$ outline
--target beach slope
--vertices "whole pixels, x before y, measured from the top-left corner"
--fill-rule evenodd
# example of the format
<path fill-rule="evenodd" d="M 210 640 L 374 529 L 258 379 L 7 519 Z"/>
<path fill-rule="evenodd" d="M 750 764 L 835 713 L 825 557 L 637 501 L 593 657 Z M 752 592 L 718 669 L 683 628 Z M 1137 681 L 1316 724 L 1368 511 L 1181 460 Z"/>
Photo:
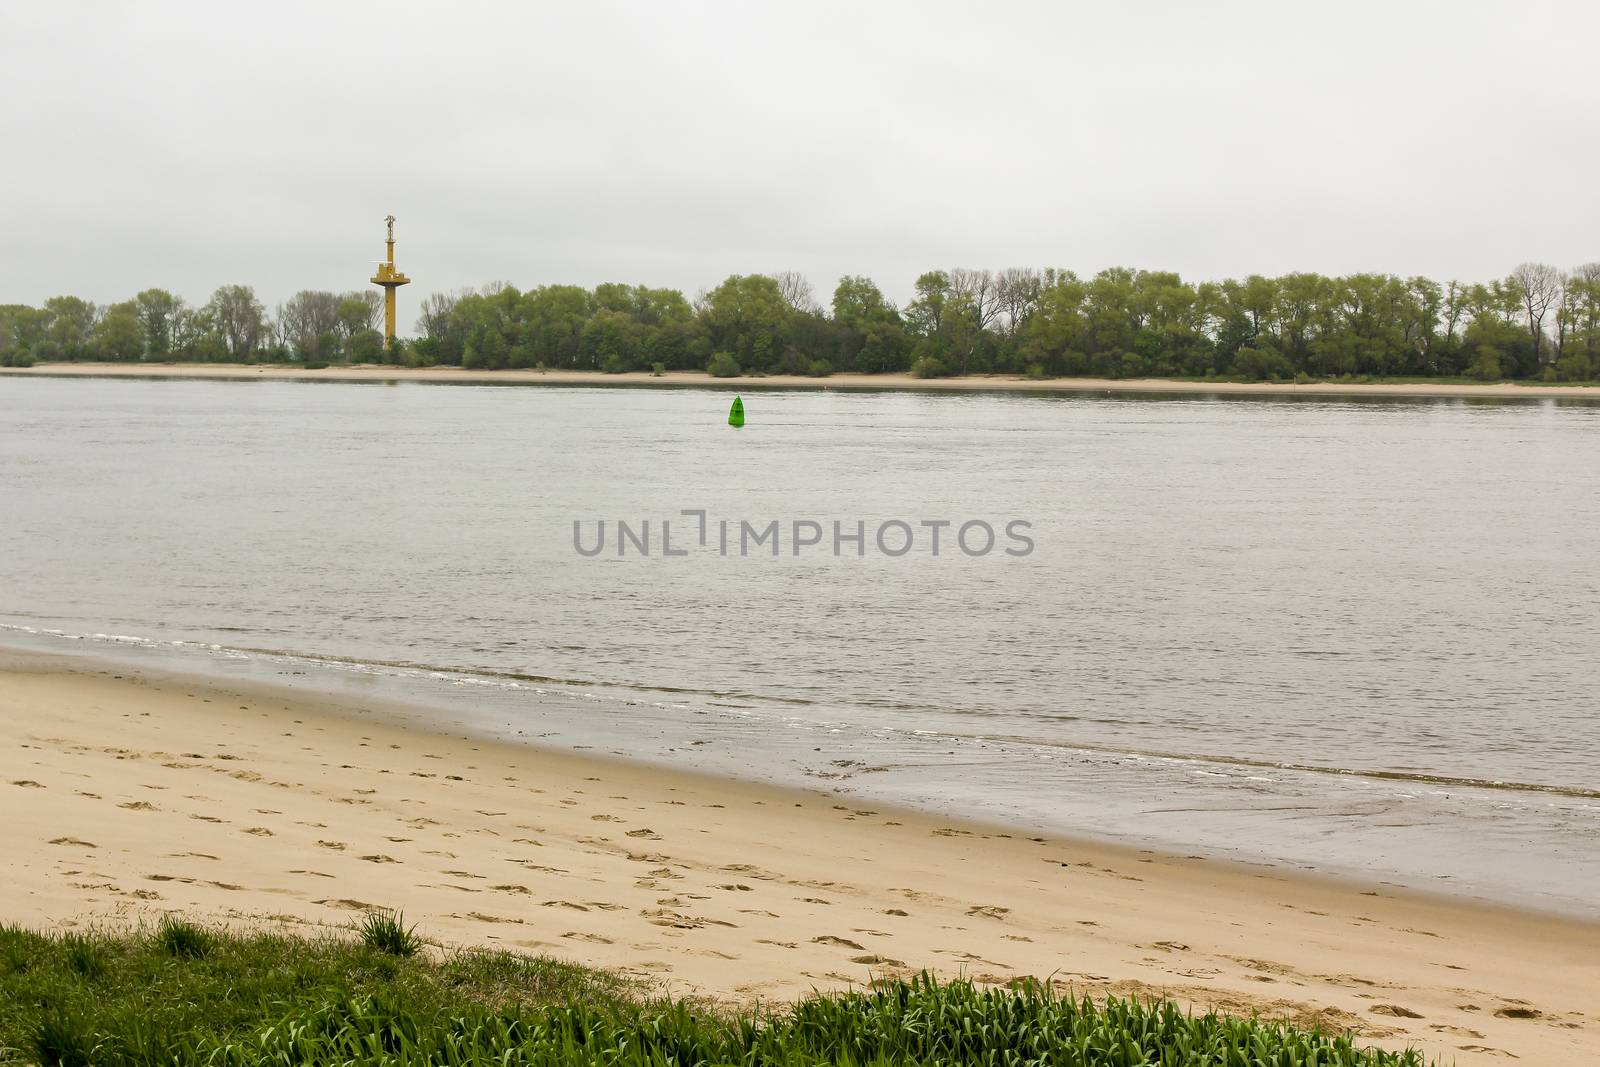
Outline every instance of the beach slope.
<path fill-rule="evenodd" d="M 1091 993 L 1166 994 L 1192 1005 L 1349 1029 L 1384 1046 L 1415 1044 L 1459 1064 L 1499 1062 L 1509 1054 L 1534 1063 L 1600 1062 L 1600 926 L 1252 867 L 1052 838 L 876 807 L 834 795 L 774 789 L 419 729 L 399 722 L 396 709 L 325 704 L 298 694 L 0 656 L 0 843 L 7 866 L 0 920 L 44 927 L 139 919 L 170 910 L 213 921 L 338 926 L 375 907 L 403 908 L 424 934 L 446 944 L 484 944 L 547 953 L 662 981 L 671 992 L 742 1001 L 773 1000 L 923 968 L 995 982 L 1030 973 Z"/>

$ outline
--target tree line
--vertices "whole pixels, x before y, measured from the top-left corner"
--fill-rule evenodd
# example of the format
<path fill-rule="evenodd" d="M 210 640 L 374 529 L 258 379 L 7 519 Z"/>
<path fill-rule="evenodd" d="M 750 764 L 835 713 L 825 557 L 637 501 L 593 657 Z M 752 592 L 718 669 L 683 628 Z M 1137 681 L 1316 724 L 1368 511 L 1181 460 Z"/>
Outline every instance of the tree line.
<path fill-rule="evenodd" d="M 183 360 L 306 363 L 381 362 L 488 369 L 540 367 L 607 371 L 706 370 L 715 375 L 909 372 L 922 378 L 999 372 L 1037 377 L 1079 376 L 1278 379 L 1398 376 L 1581 381 L 1600 377 L 1600 262 L 1567 271 L 1529 262 L 1496 281 L 1469 284 L 1371 273 L 1332 277 L 1309 273 L 1190 284 L 1174 273 L 1113 268 L 1085 278 L 1065 269 L 934 270 L 917 278 L 912 300 L 898 307 L 868 277 L 844 276 L 825 308 L 799 273 L 735 275 L 691 301 L 677 290 L 625 285 L 545 285 L 522 291 L 509 284 L 429 295 L 422 302 L 415 335 L 386 352 L 377 329 L 383 303 L 378 292 L 301 291 L 269 313 L 248 286 L 226 285 L 198 308 L 159 288 L 105 308 L 71 296 L 49 299 L 42 308 L 0 305 L 0 365 L 52 360 Z"/>

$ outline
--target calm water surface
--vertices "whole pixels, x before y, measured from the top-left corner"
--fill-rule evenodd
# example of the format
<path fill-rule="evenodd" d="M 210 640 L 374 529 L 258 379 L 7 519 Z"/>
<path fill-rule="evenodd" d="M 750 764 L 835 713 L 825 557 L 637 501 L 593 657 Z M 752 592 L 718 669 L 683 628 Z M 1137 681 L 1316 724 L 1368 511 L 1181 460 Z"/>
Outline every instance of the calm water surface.
<path fill-rule="evenodd" d="M 1592 914 L 1600 856 L 1600 407 L 1568 402 L 1380 401 L 757 392 L 744 431 L 725 426 L 726 393 L 692 390 L 23 379 L 0 377 L 0 642 L 151 658 L 197 671 L 276 674 L 331 689 L 373 687 L 452 710 L 485 730 L 1037 826 L 1367 876 Z M 990 555 L 929 554 L 925 528 L 907 555 L 887 558 L 871 542 L 879 523 L 986 520 L 1002 534 Z M 781 552 L 738 555 L 739 521 L 780 522 Z M 652 527 L 651 555 L 615 553 L 616 520 Z M 832 521 L 867 529 L 867 554 L 831 552 Z M 1006 556 L 1005 522 L 1031 522 L 1032 554 Z M 820 522 L 825 543 L 791 554 L 792 521 Z M 605 519 L 607 549 L 592 559 L 574 551 L 574 520 L 587 547 Z M 687 556 L 661 556 L 661 520 Z M 717 552 L 717 521 L 731 522 L 730 555 Z M 685 508 L 708 513 L 706 548 Z"/>

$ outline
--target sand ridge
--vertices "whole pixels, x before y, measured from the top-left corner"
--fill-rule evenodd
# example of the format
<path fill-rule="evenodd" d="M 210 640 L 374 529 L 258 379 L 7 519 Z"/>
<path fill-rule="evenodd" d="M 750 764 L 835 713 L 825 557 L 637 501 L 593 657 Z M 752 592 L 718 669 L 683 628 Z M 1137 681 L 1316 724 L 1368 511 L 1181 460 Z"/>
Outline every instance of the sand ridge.
<path fill-rule="evenodd" d="M 924 968 L 996 983 L 1030 973 L 1085 992 L 1166 993 L 1194 1005 L 1346 1027 L 1387 1046 L 1412 1043 L 1465 1065 L 1516 1056 L 1537 1063 L 1600 1061 L 1600 925 L 1274 871 L 1025 833 L 863 804 L 845 796 L 772 788 L 402 726 L 393 708 L 329 704 L 299 695 L 113 668 L 66 668 L 34 662 L 0 669 L 0 848 L 8 859 L 0 920 L 63 926 L 181 911 L 216 920 L 340 927 L 370 908 L 401 907 L 424 934 L 445 944 L 488 944 L 547 953 L 659 980 L 668 990 L 742 1001 L 773 1000 Z"/>

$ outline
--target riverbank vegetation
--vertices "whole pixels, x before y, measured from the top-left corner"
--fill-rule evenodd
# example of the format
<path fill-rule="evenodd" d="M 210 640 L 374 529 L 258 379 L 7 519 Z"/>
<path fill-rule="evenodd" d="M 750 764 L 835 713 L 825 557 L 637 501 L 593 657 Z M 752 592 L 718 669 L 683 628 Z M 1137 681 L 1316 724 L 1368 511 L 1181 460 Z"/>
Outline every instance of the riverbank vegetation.
<path fill-rule="evenodd" d="M 304 939 L 277 933 L 231 934 L 168 918 L 152 931 L 46 934 L 0 926 L 0 1062 L 117 1067 L 180 1063 L 239 1067 L 298 1064 L 382 1065 L 461 1064 L 751 1065 L 882 1064 L 1240 1065 L 1421 1067 L 1421 1055 L 1359 1048 L 1346 1037 L 1330 1037 L 1270 1022 L 1186 1014 L 1170 1003 L 1074 1000 L 1034 981 L 993 990 L 927 979 L 879 982 L 871 991 L 811 996 L 789 1008 L 745 1014 L 651 996 L 627 979 L 569 964 L 497 951 L 439 952 L 426 949 L 398 918 L 377 915 L 348 936 Z"/>
<path fill-rule="evenodd" d="M 1502 279 L 1476 284 L 1372 274 L 1331 277 L 1308 273 L 1195 284 L 1172 273 L 1113 268 L 1085 278 L 1065 270 L 935 270 L 916 279 L 913 300 L 896 307 L 869 278 L 843 277 L 825 307 L 797 273 L 733 276 L 691 301 L 679 291 L 627 285 L 545 285 L 524 291 L 507 284 L 424 297 L 415 335 L 386 352 L 376 328 L 382 308 L 377 292 L 300 292 L 269 313 L 248 286 L 226 285 L 198 308 L 159 288 L 105 308 L 71 296 L 52 298 L 41 308 L 0 305 L 0 366 L 66 360 L 322 363 L 385 362 L 487 369 L 539 367 L 607 371 L 708 370 L 715 375 L 909 372 L 924 378 L 996 372 L 1042 378 L 1069 376 L 1268 380 L 1388 378 L 1580 382 L 1600 378 L 1600 262 L 1567 271 L 1525 263 Z"/>

